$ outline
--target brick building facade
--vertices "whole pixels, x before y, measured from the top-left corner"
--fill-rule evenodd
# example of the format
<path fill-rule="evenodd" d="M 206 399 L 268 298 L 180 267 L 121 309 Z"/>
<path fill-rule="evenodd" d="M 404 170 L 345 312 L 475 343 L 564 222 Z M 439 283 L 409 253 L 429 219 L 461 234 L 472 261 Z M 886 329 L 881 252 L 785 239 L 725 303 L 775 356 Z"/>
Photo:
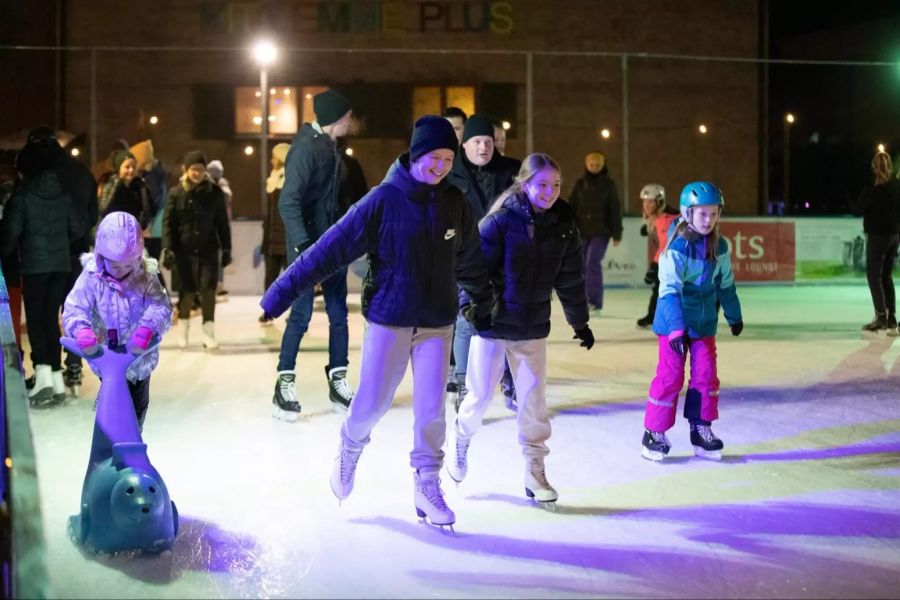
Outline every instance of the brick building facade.
<path fill-rule="evenodd" d="M 236 216 L 259 216 L 259 156 L 243 154 L 247 146 L 257 147 L 258 134 L 236 132 L 236 113 L 242 108 L 236 89 L 258 86 L 258 70 L 246 49 L 259 31 L 269 31 L 283 50 L 268 75 L 274 90 L 299 95 L 302 122 L 304 90 L 330 85 L 352 98 L 361 127 L 350 142 L 372 185 L 378 182 L 395 156 L 405 150 L 417 108 L 455 100 L 459 91 L 471 95 L 476 110 L 511 122 L 507 155 L 521 157 L 526 153 L 528 104 L 527 52 L 532 52 L 533 150 L 551 153 L 564 168 L 564 195 L 583 170 L 583 154 L 596 148 L 606 153 L 611 174 L 623 189 L 623 53 L 756 58 L 760 54 L 758 1 L 754 0 L 639 0 L 631 3 L 608 0 L 319 0 L 158 2 L 125 8 L 120 2 L 66 2 L 64 43 L 71 47 L 123 47 L 93 52 L 96 79 L 98 152 L 101 158 L 118 137 L 133 142 L 152 136 L 158 154 L 173 171 L 181 153 L 195 147 L 224 162 L 235 193 Z M 629 198 L 624 199 L 627 212 L 639 214 L 638 190 L 650 180 L 666 185 L 672 198 L 689 179 L 711 179 L 723 186 L 730 214 L 756 214 L 759 197 L 759 67 L 751 62 L 727 62 L 629 56 L 627 64 Z M 65 127 L 73 132 L 90 129 L 92 52 L 80 50 L 65 52 Z M 607 55 L 578 55 L 565 52 L 611 53 Z M 701 122 L 709 128 L 706 135 L 697 132 Z M 148 116 L 158 115 L 159 123 L 151 126 Z M 610 138 L 598 135 L 606 127 Z"/>

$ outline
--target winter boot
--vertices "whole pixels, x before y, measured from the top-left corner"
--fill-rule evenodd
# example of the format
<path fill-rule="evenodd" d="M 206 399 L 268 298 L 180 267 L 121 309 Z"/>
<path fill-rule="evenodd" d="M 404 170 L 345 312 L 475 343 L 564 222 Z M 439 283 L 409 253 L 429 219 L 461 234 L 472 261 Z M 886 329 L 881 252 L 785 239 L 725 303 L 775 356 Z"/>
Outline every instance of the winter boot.
<path fill-rule="evenodd" d="M 450 478 L 458 484 L 466 477 L 467 471 L 467 453 L 471 438 L 465 438 L 459 435 L 457 428 L 457 424 L 454 420 L 448 441 L 448 447 L 446 465 L 446 469 Z"/>
<path fill-rule="evenodd" d="M 331 488 L 335 496 L 341 501 L 349 496 L 352 491 L 354 484 L 356 467 L 362 451 L 356 452 L 346 449 L 342 441 L 339 446 L 338 454 L 334 461 L 330 481 Z"/>
<path fill-rule="evenodd" d="M 72 397 L 77 398 L 79 394 L 80 387 L 83 379 L 82 365 L 78 364 L 78 365 L 73 364 L 71 365 L 67 365 L 63 375 L 65 387 L 69 388 Z"/>
<path fill-rule="evenodd" d="M 296 398 L 295 387 L 295 373 L 292 371 L 279 371 L 274 393 L 273 398 L 273 416 L 280 419 L 293 422 L 297 420 L 301 412 L 301 406 Z"/>
<path fill-rule="evenodd" d="M 555 510 L 555 503 L 558 498 L 558 493 L 548 481 L 546 477 L 543 457 L 526 457 L 525 482 L 525 490 L 527 497 L 534 499 L 542 508 L 553 511 Z"/>
<path fill-rule="evenodd" d="M 177 344 L 180 349 L 184 349 L 188 347 L 189 331 L 189 327 L 190 323 L 189 319 L 181 319 L 174 324 L 172 328 Z"/>
<path fill-rule="evenodd" d="M 66 387 L 64 382 L 63 371 L 61 370 L 51 371 L 52 376 L 53 392 L 53 404 L 60 404 L 64 402 L 66 397 Z"/>
<path fill-rule="evenodd" d="M 202 324 L 203 334 L 203 347 L 208 350 L 213 350 L 218 349 L 219 345 L 215 338 L 214 331 L 214 321 L 207 321 Z"/>
<path fill-rule="evenodd" d="M 439 527 L 449 526 L 452 533 L 452 526 L 455 522 L 455 514 L 447 505 L 444 499 L 444 494 L 440 486 L 440 480 L 438 471 L 425 471 L 417 470 L 414 474 L 414 503 L 417 515 L 431 524 Z"/>
<path fill-rule="evenodd" d="M 645 328 L 651 327 L 653 323 L 653 316 L 648 314 L 643 317 L 638 319 L 636 323 L 638 327 Z"/>
<path fill-rule="evenodd" d="M 52 370 L 49 365 L 39 364 L 35 366 L 35 384 L 28 392 L 30 406 L 34 408 L 41 408 L 49 406 L 53 404 L 53 399 L 54 391 Z"/>
<path fill-rule="evenodd" d="M 690 424 L 690 439 L 696 456 L 712 460 L 721 460 L 721 451 L 724 445 L 721 439 L 717 438 L 711 429 L 710 423 L 697 421 Z"/>
<path fill-rule="evenodd" d="M 875 316 L 871 322 L 863 326 L 862 330 L 871 332 L 875 332 L 888 329 L 887 315 L 882 312 L 876 312 Z"/>
<path fill-rule="evenodd" d="M 642 441 L 642 456 L 648 460 L 657 461 L 662 461 L 669 452 L 671 448 L 671 444 L 664 432 L 653 432 L 645 429 Z"/>
<path fill-rule="evenodd" d="M 325 370 L 328 382 L 329 390 L 329 397 L 335 412 L 347 412 L 354 396 L 354 392 L 346 379 L 347 370 L 347 366 L 330 368 L 329 366 L 325 366 Z"/>
<path fill-rule="evenodd" d="M 265 327 L 272 326 L 275 321 L 271 318 L 267 317 L 266 313 L 262 313 L 258 319 L 260 325 Z"/>

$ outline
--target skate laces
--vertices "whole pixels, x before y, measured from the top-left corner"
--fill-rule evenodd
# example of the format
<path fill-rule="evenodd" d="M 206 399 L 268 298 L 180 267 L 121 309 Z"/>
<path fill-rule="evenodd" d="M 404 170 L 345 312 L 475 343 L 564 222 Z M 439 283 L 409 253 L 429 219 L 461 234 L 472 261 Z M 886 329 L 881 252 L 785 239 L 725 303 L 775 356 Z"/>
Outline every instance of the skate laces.
<path fill-rule="evenodd" d="M 533 478 L 541 485 L 549 488 L 550 485 L 546 477 L 544 464 L 542 460 L 532 460 L 530 464 L 530 472 Z"/>
<path fill-rule="evenodd" d="M 279 390 L 281 393 L 281 395 L 289 400 L 293 400 L 296 396 L 295 393 L 295 381 L 293 377 L 285 376 L 281 376 L 279 383 Z"/>
<path fill-rule="evenodd" d="M 655 432 L 651 431 L 650 434 L 652 440 L 656 443 L 661 444 L 667 446 L 671 445 L 664 432 Z"/>
<path fill-rule="evenodd" d="M 710 426 L 700 424 L 695 426 L 695 430 L 701 437 L 705 442 L 710 443 L 716 440 L 716 438 L 712 431 Z"/>
<path fill-rule="evenodd" d="M 456 439 L 456 460 L 457 464 L 460 468 L 465 465 L 466 461 L 467 450 L 471 440 L 457 436 Z"/>
<path fill-rule="evenodd" d="M 342 485 L 347 485 L 353 477 L 360 454 L 342 448 L 340 452 L 340 465 L 341 481 Z"/>
<path fill-rule="evenodd" d="M 425 476 L 419 475 L 419 486 L 422 493 L 430 504 L 440 511 L 448 511 L 449 508 L 443 498 L 444 494 L 440 487 L 440 479 L 437 475 Z"/>
<path fill-rule="evenodd" d="M 354 394 L 352 389 L 346 379 L 342 378 L 332 380 L 332 386 L 339 396 L 348 403 L 352 401 Z"/>

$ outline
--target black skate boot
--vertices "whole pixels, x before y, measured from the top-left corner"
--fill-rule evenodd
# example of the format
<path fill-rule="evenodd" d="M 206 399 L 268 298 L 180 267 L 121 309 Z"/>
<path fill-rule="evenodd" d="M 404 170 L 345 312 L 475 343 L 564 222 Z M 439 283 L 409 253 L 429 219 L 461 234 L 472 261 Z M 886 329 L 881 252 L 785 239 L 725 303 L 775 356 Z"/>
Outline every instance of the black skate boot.
<path fill-rule="evenodd" d="M 511 372 L 505 370 L 501 382 L 501 390 L 503 394 L 505 403 L 508 409 L 514 412 L 518 411 L 517 401 L 515 385 Z"/>
<path fill-rule="evenodd" d="M 653 316 L 648 314 L 643 317 L 638 319 L 636 323 L 638 327 L 645 328 L 651 327 L 653 323 Z"/>
<path fill-rule="evenodd" d="M 648 460 L 657 461 L 662 461 L 669 452 L 671 448 L 671 444 L 664 432 L 653 432 L 645 429 L 642 441 L 642 456 Z"/>
<path fill-rule="evenodd" d="M 458 383 L 457 386 L 458 387 L 455 400 L 454 399 L 455 412 L 458 413 L 461 405 L 463 401 L 468 393 L 468 389 L 466 387 L 464 383 Z"/>
<path fill-rule="evenodd" d="M 73 398 L 78 398 L 80 388 L 83 378 L 82 365 L 78 364 L 78 365 L 73 364 L 71 365 L 67 365 L 63 375 L 65 387 L 69 390 Z"/>
<path fill-rule="evenodd" d="M 298 420 L 302 408 L 296 398 L 295 387 L 295 373 L 291 371 L 279 371 L 274 393 L 273 398 L 273 417 L 292 422 Z"/>
<path fill-rule="evenodd" d="M 328 381 L 329 389 L 329 396 L 335 412 L 347 412 L 354 396 L 354 392 L 346 380 L 347 366 L 331 368 L 326 365 L 325 370 Z"/>
<path fill-rule="evenodd" d="M 724 445 L 721 439 L 717 438 L 711 429 L 711 423 L 696 421 L 691 423 L 690 428 L 690 439 L 693 446 L 695 455 L 699 457 L 711 460 L 721 460 L 721 451 Z"/>
<path fill-rule="evenodd" d="M 876 312 L 875 316 L 871 322 L 863 326 L 861 330 L 872 332 L 876 332 L 888 329 L 889 326 L 886 313 Z"/>

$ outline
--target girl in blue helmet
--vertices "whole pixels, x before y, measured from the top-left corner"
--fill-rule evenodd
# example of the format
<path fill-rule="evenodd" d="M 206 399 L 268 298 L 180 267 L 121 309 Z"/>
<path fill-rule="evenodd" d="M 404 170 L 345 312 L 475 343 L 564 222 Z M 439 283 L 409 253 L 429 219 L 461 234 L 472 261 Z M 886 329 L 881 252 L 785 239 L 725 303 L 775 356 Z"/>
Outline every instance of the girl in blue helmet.
<path fill-rule="evenodd" d="M 734 336 L 739 335 L 743 328 L 741 308 L 736 292 L 728 243 L 719 234 L 718 222 L 724 202 L 721 191 L 709 182 L 693 182 L 684 187 L 680 199 L 681 218 L 672 225 L 667 246 L 659 259 L 660 292 L 652 330 L 659 338 L 659 360 L 655 377 L 651 383 L 645 415 L 642 455 L 649 460 L 661 461 L 672 447 L 665 433 L 674 425 L 678 398 L 684 382 L 686 355 L 690 352 L 691 376 L 685 400 L 684 415 L 690 422 L 690 439 L 697 457 L 720 460 L 723 442 L 712 433 L 711 424 L 718 416 L 719 381 L 716 372 L 716 337 L 719 303 Z"/>
<path fill-rule="evenodd" d="M 159 271 L 157 261 L 145 253 L 141 225 L 134 216 L 125 212 L 111 212 L 97 226 L 94 254 L 86 253 L 81 256 L 83 270 L 65 301 L 62 315 L 65 334 L 74 338 L 85 355 L 93 355 L 98 351 L 101 343 L 124 344 L 128 351 L 141 356 L 129 366 L 126 376 L 138 423 L 142 427 L 149 404 L 149 378 L 159 359 L 158 348 L 150 349 L 151 340 L 164 334 L 170 328 L 172 308 L 168 297 L 157 276 Z"/>

